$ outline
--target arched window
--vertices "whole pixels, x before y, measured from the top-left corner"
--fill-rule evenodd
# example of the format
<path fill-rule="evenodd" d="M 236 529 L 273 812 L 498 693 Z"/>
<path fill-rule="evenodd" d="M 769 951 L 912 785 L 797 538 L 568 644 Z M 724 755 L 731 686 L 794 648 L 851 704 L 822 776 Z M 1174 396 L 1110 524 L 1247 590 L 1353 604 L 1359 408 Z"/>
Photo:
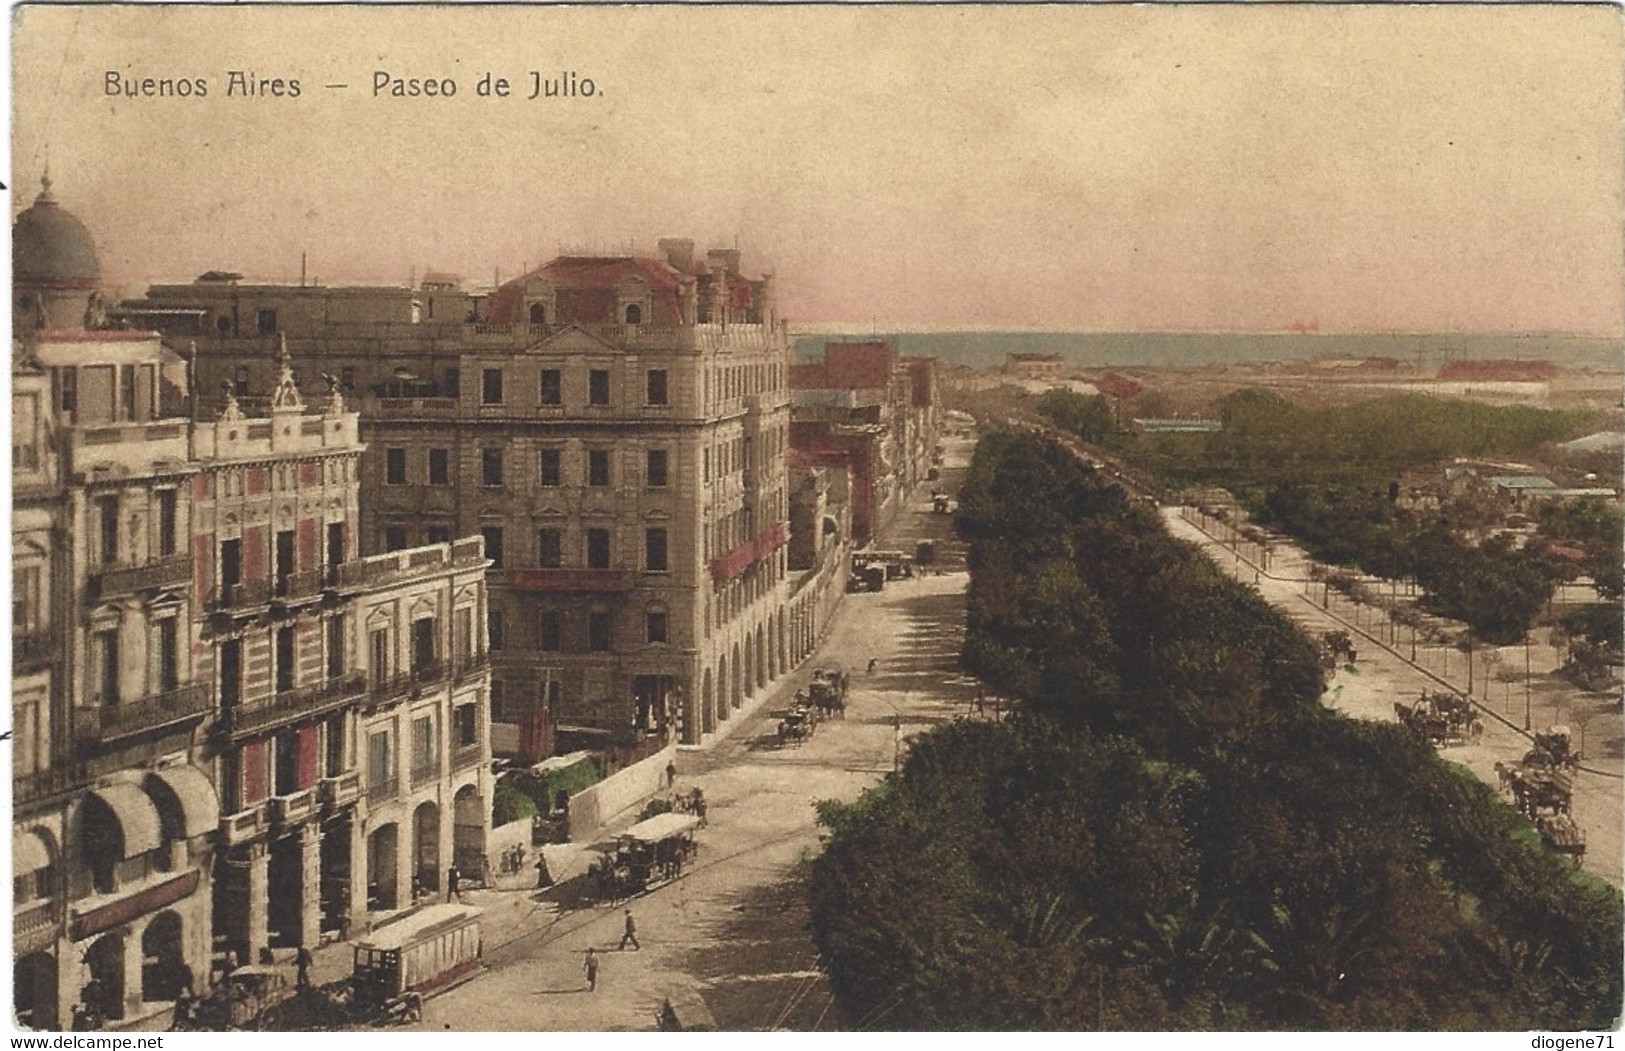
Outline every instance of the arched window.
<path fill-rule="evenodd" d="M 545 324 L 545 309 L 543 303 L 537 302 L 532 304 L 529 309 L 529 323 L 535 325 Z"/>
<path fill-rule="evenodd" d="M 629 325 L 641 324 L 641 307 L 637 304 L 629 304 L 625 309 L 625 323 Z"/>

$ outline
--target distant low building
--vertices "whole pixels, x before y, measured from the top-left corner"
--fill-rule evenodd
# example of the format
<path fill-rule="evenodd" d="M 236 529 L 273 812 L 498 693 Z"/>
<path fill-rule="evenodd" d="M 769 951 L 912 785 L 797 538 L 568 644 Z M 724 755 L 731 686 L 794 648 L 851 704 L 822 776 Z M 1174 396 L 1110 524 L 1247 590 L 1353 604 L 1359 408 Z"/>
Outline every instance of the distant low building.
<path fill-rule="evenodd" d="M 1004 371 L 1007 376 L 1025 380 L 1057 380 L 1061 378 L 1064 363 L 1062 357 L 1058 354 L 1022 353 L 1009 353 L 1006 358 Z"/>
<path fill-rule="evenodd" d="M 1222 421 L 1215 419 L 1137 419 L 1133 420 L 1134 428 L 1142 433 L 1206 433 L 1222 431 Z"/>

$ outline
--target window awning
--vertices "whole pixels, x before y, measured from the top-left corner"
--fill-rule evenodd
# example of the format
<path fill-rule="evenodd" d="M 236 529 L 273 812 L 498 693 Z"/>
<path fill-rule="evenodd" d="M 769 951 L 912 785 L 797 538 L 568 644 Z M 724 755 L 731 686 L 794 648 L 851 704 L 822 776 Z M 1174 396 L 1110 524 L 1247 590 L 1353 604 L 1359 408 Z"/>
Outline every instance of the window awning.
<path fill-rule="evenodd" d="M 14 876 L 25 876 L 49 867 L 51 863 L 49 848 L 39 834 L 33 831 L 21 832 L 13 829 L 12 868 Z"/>
<path fill-rule="evenodd" d="M 152 799 L 135 784 L 119 783 L 96 789 L 90 793 L 110 809 L 120 823 L 124 844 L 124 858 L 131 858 L 157 848 L 162 843 L 159 816 Z"/>
<path fill-rule="evenodd" d="M 182 828 L 180 833 L 187 839 L 218 829 L 220 818 L 218 798 L 207 776 L 195 766 L 184 764 L 156 771 L 149 775 L 146 788 L 153 799 L 180 816 Z"/>

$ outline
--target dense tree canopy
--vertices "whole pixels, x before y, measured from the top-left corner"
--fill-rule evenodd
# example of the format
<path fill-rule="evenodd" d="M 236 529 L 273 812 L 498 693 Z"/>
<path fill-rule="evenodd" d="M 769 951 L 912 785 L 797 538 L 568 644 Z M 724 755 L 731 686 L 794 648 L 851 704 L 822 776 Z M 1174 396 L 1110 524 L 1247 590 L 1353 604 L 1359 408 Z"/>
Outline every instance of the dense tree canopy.
<path fill-rule="evenodd" d="M 814 933 L 849 1026 L 888 1029 L 1428 1029 L 1600 1028 L 1612 1024 L 1621 999 L 1619 893 L 1582 878 L 1535 840 L 1493 792 L 1397 725 L 1358 723 L 1327 712 L 1317 702 L 1323 686 L 1314 651 L 1290 622 L 1162 530 L 1155 516 L 1049 443 L 997 434 L 982 441 L 962 495 L 960 526 L 972 543 L 965 665 L 1024 702 L 1005 723 L 952 723 L 922 736 L 899 773 L 853 804 L 820 806 L 829 835 L 812 880 Z"/>

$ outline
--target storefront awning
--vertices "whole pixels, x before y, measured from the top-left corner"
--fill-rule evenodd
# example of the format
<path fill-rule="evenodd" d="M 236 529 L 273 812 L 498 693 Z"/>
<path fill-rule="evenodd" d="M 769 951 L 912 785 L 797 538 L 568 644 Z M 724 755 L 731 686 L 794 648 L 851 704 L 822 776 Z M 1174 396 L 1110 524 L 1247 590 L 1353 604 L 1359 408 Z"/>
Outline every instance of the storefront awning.
<path fill-rule="evenodd" d="M 99 800 L 111 810 L 120 824 L 124 843 L 124 858 L 131 858 L 157 848 L 162 842 L 159 816 L 152 799 L 135 784 L 118 783 L 93 790 L 90 794 Z"/>
<path fill-rule="evenodd" d="M 184 764 L 156 771 L 150 774 L 146 786 L 153 799 L 178 812 L 181 819 L 182 835 L 186 838 L 195 837 L 218 828 L 220 818 L 218 798 L 207 776 L 195 766 Z"/>
<path fill-rule="evenodd" d="M 25 876 L 49 867 L 51 863 L 49 848 L 39 834 L 33 831 L 23 832 L 13 829 L 12 868 L 14 876 Z"/>

